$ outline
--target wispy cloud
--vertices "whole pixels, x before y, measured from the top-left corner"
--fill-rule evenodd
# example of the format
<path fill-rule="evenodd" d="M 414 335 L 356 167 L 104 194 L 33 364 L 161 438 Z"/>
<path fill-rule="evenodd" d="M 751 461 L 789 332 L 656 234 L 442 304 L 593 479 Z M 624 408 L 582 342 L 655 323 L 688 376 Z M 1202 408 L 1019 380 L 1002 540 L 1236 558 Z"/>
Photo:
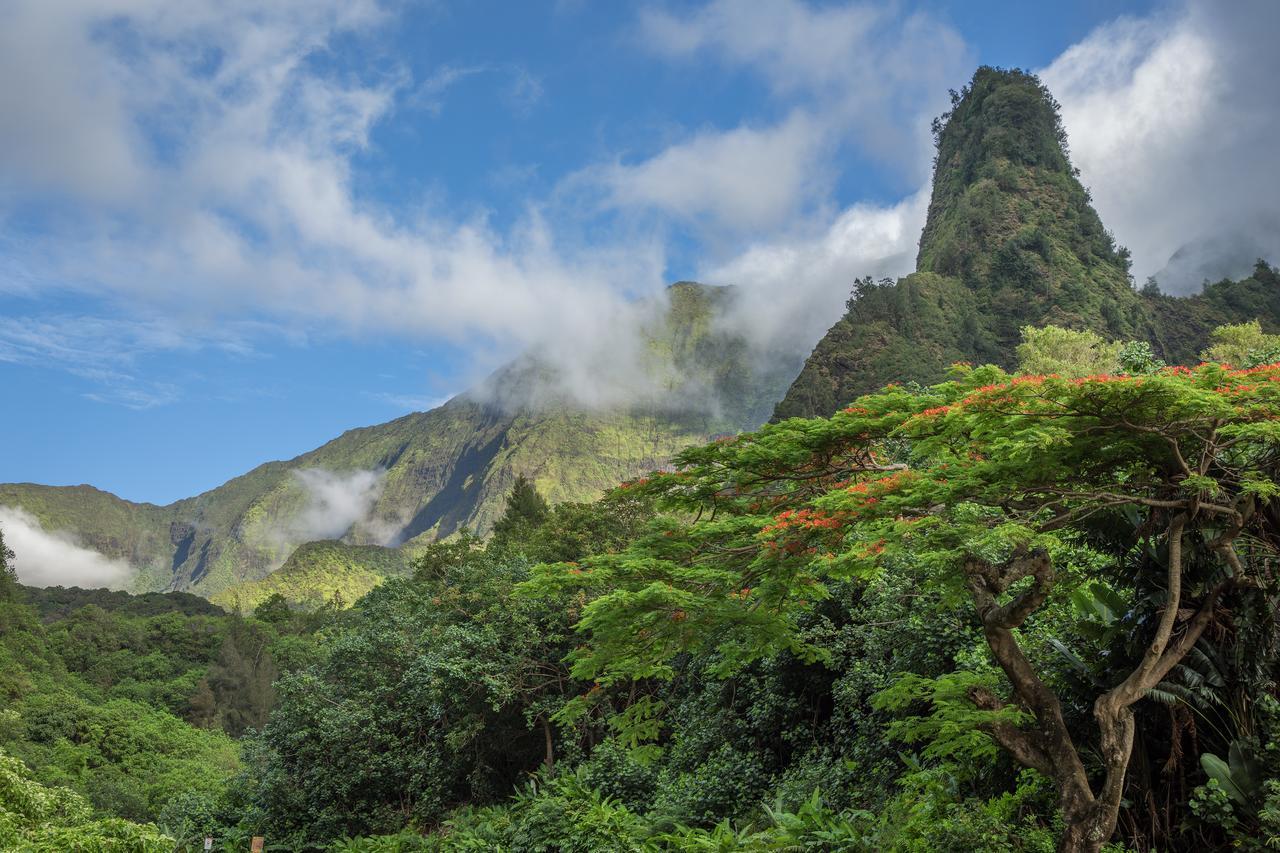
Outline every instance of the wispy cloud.
<path fill-rule="evenodd" d="M 730 67 L 749 69 L 762 77 L 779 101 L 807 104 L 834 129 L 850 135 L 860 149 L 909 176 L 923 180 L 929 157 L 928 119 L 944 106 L 946 89 L 970 69 L 973 55 L 960 34 L 939 18 L 926 13 L 904 14 L 894 5 L 864 3 L 818 4 L 792 0 L 763 0 L 750 4 L 713 0 L 684 15 L 651 8 L 641 14 L 641 37 L 647 49 L 676 61 L 693 62 L 710 57 Z"/>
<path fill-rule="evenodd" d="M 0 320 L 0 359 L 60 365 L 102 383 L 94 397 L 137 406 L 160 404 L 182 388 L 138 379 L 138 354 L 197 346 L 253 350 L 258 337 L 237 322 L 462 341 L 485 365 L 532 346 L 559 359 L 571 384 L 627 383 L 625 364 L 644 348 L 621 338 L 634 298 L 660 292 L 673 235 L 692 239 L 701 276 L 747 287 L 743 323 L 804 348 L 837 313 L 853 276 L 909 271 L 931 159 L 928 123 L 972 69 L 974 52 L 943 18 L 890 5 L 718 0 L 674 11 L 650 6 L 639 14 L 633 47 L 676 68 L 743 71 L 764 83 L 768 104 L 722 126 L 676 127 L 662 145 L 608 151 L 570 171 L 548 198 L 530 198 L 514 223 L 495 226 L 484 210 L 461 216 L 423 204 L 389 208 L 364 191 L 360 160 L 377 152 L 377 131 L 407 105 L 440 113 L 454 89 L 484 74 L 515 115 L 551 97 L 530 69 L 502 62 L 443 66 L 416 84 L 401 66 L 332 62 L 340 45 L 376 43 L 395 8 L 375 0 L 192 0 L 182 3 L 106 0 L 82 5 L 13 0 L 0 37 L 0 199 L 6 230 L 0 261 L 0 291 L 31 295 L 73 289 L 128 308 L 137 323 L 48 314 Z M 1275 3 L 1248 0 L 1231 4 L 1192 2 L 1102 26 L 1043 71 L 1060 101 L 1078 163 L 1107 224 L 1134 250 L 1138 274 L 1159 270 L 1178 247 L 1226 233 L 1256 234 L 1259 246 L 1276 246 L 1280 170 L 1274 166 L 1278 116 L 1269 100 L 1277 68 Z M 876 162 L 898 177 L 901 200 L 836 204 L 831 190 L 846 156 Z"/>
<path fill-rule="evenodd" d="M 1280 260 L 1280 170 L 1275 144 L 1280 128 L 1271 82 L 1279 76 L 1280 5 L 1260 0 L 1229 4 L 1189 0 L 1140 18 L 1122 18 L 1099 27 L 1039 73 L 1060 103 L 1074 159 L 1106 225 L 1133 251 L 1137 280 L 1156 273 L 1167 290 L 1184 293 L 1196 290 L 1203 278 L 1242 273 L 1258 255 Z M 727 258 L 706 257 L 700 274 L 710 281 L 742 283 L 771 309 L 746 315 L 752 324 L 809 331 L 835 315 L 855 275 L 899 275 L 911 270 L 929 191 L 927 121 L 944 107 L 930 96 L 969 54 L 956 34 L 924 16 L 896 19 L 890 10 L 859 5 L 821 7 L 787 0 L 755 4 L 747 10 L 719 0 L 683 16 L 654 11 L 645 18 L 650 43 L 674 60 L 690 61 L 709 52 L 724 62 L 754 70 L 768 80 L 777 98 L 814 98 L 847 123 L 842 126 L 873 151 L 899 147 L 906 172 L 921 175 L 921 189 L 896 204 L 857 203 L 832 212 L 820 208 L 799 222 L 762 236 Z M 878 27 L 900 34 L 861 50 L 847 48 L 874 39 Z"/>
<path fill-rule="evenodd" d="M 269 5 L 201 0 L 177 5 L 116 2 L 64 8 L 27 0 L 14 7 L 0 36 L 0 79 L 36 81 L 30 86 L 1 86 L 0 177 L 9 186 L 0 210 L 16 223 L 55 196 L 69 202 L 64 215 L 25 234 L 28 281 L 41 289 L 70 288 L 121 300 L 173 317 L 265 317 L 361 334 L 376 331 L 489 342 L 501 339 L 507 352 L 584 325 L 583 318 L 607 313 L 628 293 L 655 291 L 663 282 L 661 249 L 646 243 L 563 244 L 535 205 L 512 229 L 494 230 L 482 215 L 472 218 L 393 213 L 358 193 L 352 159 L 369 148 L 372 129 L 391 114 L 407 86 L 403 75 L 359 68 L 330 72 L 317 59 L 339 38 L 371 38 L 387 17 L 374 1 L 294 0 Z M 510 104 L 523 110 L 537 101 L 541 84 L 523 69 L 501 66 L 494 72 L 510 75 Z M 477 69 L 452 69 L 426 87 L 438 91 Z"/>
<path fill-rule="evenodd" d="M 278 340 L 282 332 L 256 321 L 244 321 L 213 326 L 182 326 L 169 319 L 156 317 L 140 321 L 93 316 L 48 314 L 0 317 L 0 361 L 62 370 L 95 384 L 97 389 L 83 393 L 87 399 L 141 410 L 177 401 L 183 393 L 178 383 L 145 378 L 144 362 L 148 357 L 165 352 L 191 352 L 214 350 L 238 357 L 252 357 L 256 354 L 255 341 L 270 331 Z"/>
<path fill-rule="evenodd" d="M 500 81 L 498 91 L 501 99 L 516 116 L 527 116 L 543 98 L 544 92 L 542 81 L 525 67 L 514 63 L 487 63 L 458 66 L 454 65 L 442 66 L 415 86 L 402 100 L 406 107 L 421 109 L 438 118 L 443 112 L 447 93 L 461 83 L 470 78 L 488 75 Z"/>
<path fill-rule="evenodd" d="M 518 115 L 528 115 L 542 99 L 544 95 L 544 87 L 541 79 L 522 66 L 509 66 L 511 79 L 504 93 L 505 100 Z"/>
<path fill-rule="evenodd" d="M 444 65 L 419 83 L 404 100 L 406 107 L 422 109 L 437 118 L 442 113 L 446 93 L 457 84 L 466 79 L 484 73 L 491 68 L 487 65 L 474 65 L 462 66 Z"/>
<path fill-rule="evenodd" d="M 382 493 L 386 471 L 377 470 L 360 470 L 348 472 L 335 472 L 320 467 L 292 471 L 295 481 L 302 487 L 306 499 L 301 511 L 286 524 L 281 532 L 290 542 L 297 543 L 322 539 L 337 539 L 346 534 L 355 524 L 368 521 L 374 505 Z"/>
<path fill-rule="evenodd" d="M 436 396 L 405 394 L 386 392 L 367 392 L 365 396 L 387 404 L 397 409 L 407 412 L 425 412 L 439 407 L 449 400 L 452 395 Z"/>

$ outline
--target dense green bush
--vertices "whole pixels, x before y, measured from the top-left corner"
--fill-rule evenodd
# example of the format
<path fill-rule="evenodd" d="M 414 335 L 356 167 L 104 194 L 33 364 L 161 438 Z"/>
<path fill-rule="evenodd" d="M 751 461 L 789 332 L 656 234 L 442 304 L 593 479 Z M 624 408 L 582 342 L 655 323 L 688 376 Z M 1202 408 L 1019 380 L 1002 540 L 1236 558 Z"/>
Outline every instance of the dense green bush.
<path fill-rule="evenodd" d="M 0 750 L 0 848 L 27 853 L 69 853 L 73 850 L 100 853 L 171 853 L 175 842 L 151 824 L 137 824 L 118 818 L 94 818 L 92 808 L 83 798 L 68 789 L 45 786 L 34 780 L 25 764 Z"/>

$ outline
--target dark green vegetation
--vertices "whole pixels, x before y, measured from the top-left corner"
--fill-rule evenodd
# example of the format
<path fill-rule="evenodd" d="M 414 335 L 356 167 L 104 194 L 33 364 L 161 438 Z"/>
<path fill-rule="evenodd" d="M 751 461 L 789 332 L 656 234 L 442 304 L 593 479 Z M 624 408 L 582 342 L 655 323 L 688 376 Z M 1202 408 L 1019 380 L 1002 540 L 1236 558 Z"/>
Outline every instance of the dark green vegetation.
<path fill-rule="evenodd" d="M 1125 257 L 1102 228 L 1066 159 L 1053 102 L 1031 76 L 981 69 L 940 126 L 937 182 L 916 273 L 898 282 L 864 282 L 783 403 L 819 412 L 679 452 L 671 470 L 639 475 L 667 452 L 606 455 L 637 434 L 529 397 L 519 416 L 457 400 L 437 412 L 486 412 L 452 442 L 494 442 L 492 457 L 453 447 L 458 466 L 440 507 L 488 483 L 481 538 L 427 514 L 408 551 L 359 544 L 357 534 L 299 547 L 278 574 L 225 592 L 230 614 L 185 594 L 133 596 L 96 590 L 24 591 L 0 571 L 0 841 L 59 851 L 70 833 L 147 839 L 127 849 L 159 850 L 190 845 L 207 832 L 233 850 L 260 833 L 278 850 L 668 851 L 672 850 L 975 851 L 1260 850 L 1280 846 L 1280 377 L 1276 271 L 1260 262 L 1251 277 L 1182 301 L 1130 288 Z M 672 291 L 674 326 L 652 336 L 657 363 L 673 368 L 672 399 L 699 387 L 739 401 L 694 424 L 679 404 L 615 417 L 682 425 L 670 443 L 763 418 L 760 375 L 731 368 L 743 354 L 714 333 L 716 291 L 681 284 Z M 562 483 L 611 483 L 623 458 L 635 478 L 589 503 Z M 525 394 L 544 367 L 526 361 L 494 381 Z M 366 468 L 384 452 L 388 425 L 367 431 Z M 402 457 L 419 453 L 419 430 L 406 428 Z M 103 499 L 103 513 L 153 512 Z"/>
<path fill-rule="evenodd" d="M 106 590 L 30 589 L 18 586 L 6 568 L 0 575 L 0 848 L 45 851 L 88 850 L 173 851 L 173 834 L 183 830 L 172 800 L 223 799 L 241 764 L 238 737 L 264 722 L 276 696 L 273 683 L 282 672 L 309 665 L 317 654 L 314 632 L 335 617 L 331 609 L 295 615 L 278 599 L 259 608 L 259 619 L 241 619 L 187 593 L 130 595 Z"/>
<path fill-rule="evenodd" d="M 1134 338 L 1150 341 L 1160 357 L 1173 364 L 1195 360 L 1213 327 L 1260 318 L 1269 330 L 1280 328 L 1280 281 L 1275 270 L 1260 261 L 1250 279 L 1215 283 L 1193 298 L 1162 296 L 1155 287 L 1136 292 L 1130 283 L 1128 257 L 1103 226 L 1067 157 L 1064 135 L 1052 97 L 1031 74 L 983 68 L 962 92 L 953 94 L 953 110 L 934 124 L 938 147 L 928 220 L 921 239 L 916 273 L 897 281 L 858 281 L 844 315 L 822 339 L 774 413 L 775 419 L 831 414 L 850 399 L 894 381 L 938 382 L 952 362 L 966 361 L 1012 367 L 1014 347 L 1022 326 L 1054 325 L 1094 331 L 1109 339 Z"/>
<path fill-rule="evenodd" d="M 134 504 L 88 486 L 58 488 L 24 484 L 0 485 L 0 505 L 25 508 L 49 531 L 67 531 L 106 556 L 125 559 L 140 572 L 131 587 L 138 590 L 185 589 L 212 596 L 244 582 L 259 580 L 282 565 L 305 540 L 334 536 L 351 545 L 429 541 L 465 527 L 486 533 L 501 513 L 503 499 L 518 474 L 528 475 L 552 502 L 593 499 L 618 481 L 664 465 L 678 450 L 722 432 L 734 432 L 761 424 L 799 367 L 799 357 L 781 355 L 760 364 L 745 357 L 748 342 L 718 330 L 716 323 L 732 302 L 733 290 L 680 282 L 668 289 L 666 310 L 645 323 L 643 377 L 662 391 L 661 400 L 591 412 L 560 395 L 553 371 L 535 357 L 527 357 L 497 373 L 480 388 L 425 413 L 415 413 L 381 425 L 350 431 L 317 449 L 289 461 L 268 463 L 207 493 L 166 506 Z M 317 534 L 293 526 L 307 511 L 308 491 L 296 473 L 316 468 L 341 476 L 363 471 L 381 478 L 366 518 L 355 521 L 346 529 Z M 350 601 L 384 575 L 385 560 L 359 555 L 357 570 L 346 574 L 340 567 L 354 552 L 317 559 L 312 551 L 301 555 L 289 581 L 247 587 L 240 595 L 247 604 L 277 590 L 301 602 L 338 591 Z"/>

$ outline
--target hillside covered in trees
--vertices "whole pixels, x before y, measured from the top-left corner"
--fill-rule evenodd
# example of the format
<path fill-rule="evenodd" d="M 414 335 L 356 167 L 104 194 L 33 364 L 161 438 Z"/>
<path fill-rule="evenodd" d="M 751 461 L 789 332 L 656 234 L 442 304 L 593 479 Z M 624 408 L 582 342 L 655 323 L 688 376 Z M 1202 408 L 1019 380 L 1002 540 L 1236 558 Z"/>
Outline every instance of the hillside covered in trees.
<path fill-rule="evenodd" d="M 188 594 L 25 588 L 0 571 L 0 844 L 38 852 L 66 849 L 67 837 L 91 839 L 102 849 L 197 850 L 206 834 L 227 851 L 263 835 L 273 850 L 398 851 L 1262 851 L 1280 843 L 1280 337 L 1276 270 L 1259 261 L 1252 276 L 1182 300 L 1131 286 L 1126 258 L 1102 225 L 1071 168 L 1053 99 L 1032 75 L 982 68 L 938 123 L 934 194 L 915 273 L 897 282 L 858 281 L 844 316 L 815 350 L 769 423 L 754 391 L 733 416 L 753 431 L 720 430 L 708 421 L 670 438 L 696 442 L 588 500 L 574 500 L 524 471 L 490 482 L 496 498 L 480 530 L 419 539 L 412 553 L 334 540 L 303 546 L 277 574 L 206 602 Z M 339 598 L 297 596 L 314 574 L 351 580 Z"/>

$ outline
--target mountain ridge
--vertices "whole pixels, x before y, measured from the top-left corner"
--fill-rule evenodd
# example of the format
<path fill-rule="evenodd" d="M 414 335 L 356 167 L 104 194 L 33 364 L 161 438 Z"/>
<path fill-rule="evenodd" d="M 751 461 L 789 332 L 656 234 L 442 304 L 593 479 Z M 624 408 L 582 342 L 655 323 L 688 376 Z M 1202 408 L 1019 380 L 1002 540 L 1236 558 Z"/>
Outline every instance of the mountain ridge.
<path fill-rule="evenodd" d="M 726 431 L 737 431 L 764 423 L 776 399 L 799 368 L 800 354 L 759 371 L 747 365 L 745 339 L 717 325 L 736 299 L 734 289 L 681 281 L 667 288 L 663 305 L 641 315 L 642 363 L 631 371 L 656 391 L 633 405 L 596 408 L 575 404 L 562 387 L 554 366 L 535 352 L 513 362 L 476 387 L 431 410 L 411 413 L 381 424 L 353 428 L 292 459 L 265 462 L 206 492 L 165 505 L 134 503 L 92 486 L 54 487 L 35 484 L 0 484 L 0 506 L 16 506 L 35 516 L 46 532 L 70 532 L 85 546 L 136 568 L 130 587 L 139 590 L 192 590 L 208 596 L 267 577 L 306 542 L 339 539 L 349 546 L 399 545 L 449 535 L 465 526 L 484 534 L 500 515 L 503 498 L 518 474 L 528 475 L 550 501 L 588 500 L 620 481 L 663 466 L 677 451 Z M 354 494 L 362 499 L 361 512 L 343 518 L 330 511 Z"/>

